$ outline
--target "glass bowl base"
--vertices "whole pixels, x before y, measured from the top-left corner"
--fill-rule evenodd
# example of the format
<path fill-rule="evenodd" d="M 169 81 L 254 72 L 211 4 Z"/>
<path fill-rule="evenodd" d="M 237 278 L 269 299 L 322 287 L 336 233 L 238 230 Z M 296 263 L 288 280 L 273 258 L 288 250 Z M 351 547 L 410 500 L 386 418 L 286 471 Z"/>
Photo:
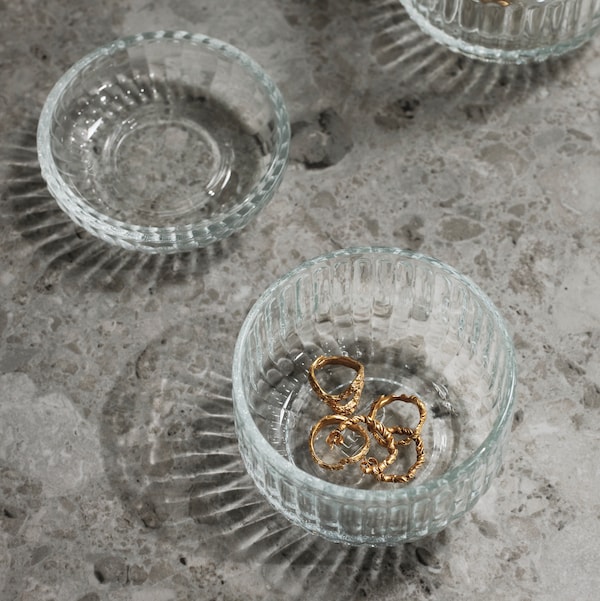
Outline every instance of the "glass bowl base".
<path fill-rule="evenodd" d="M 246 130 L 241 118 L 225 107 L 200 95 L 190 94 L 174 101 L 140 95 L 136 98 L 129 92 L 127 96 L 133 104 L 119 112 L 102 101 L 103 97 L 87 99 L 87 111 L 80 111 L 69 135 L 80 142 L 72 146 L 72 156 L 64 158 L 80 163 L 82 168 L 72 171 L 72 185 L 87 197 L 91 207 L 118 220 L 145 226 L 159 225 L 167 221 L 174 225 L 190 223 L 208 219 L 214 214 L 232 209 L 242 196 L 250 191 L 262 172 L 260 139 Z"/>

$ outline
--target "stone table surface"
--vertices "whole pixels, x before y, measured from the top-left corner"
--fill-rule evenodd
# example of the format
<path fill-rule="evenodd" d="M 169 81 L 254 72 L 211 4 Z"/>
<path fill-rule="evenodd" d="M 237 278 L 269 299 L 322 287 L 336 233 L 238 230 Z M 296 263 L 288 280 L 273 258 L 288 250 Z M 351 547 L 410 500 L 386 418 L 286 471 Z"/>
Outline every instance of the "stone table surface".
<path fill-rule="evenodd" d="M 600 439 L 600 39 L 564 59 L 532 66 L 504 67 L 473 62 L 435 45 L 409 21 L 399 3 L 392 0 L 194 0 L 2 1 L 0 7 L 0 592 L 1 601 L 378 599 L 503 600 L 595 599 L 600 586 Z M 251 304 L 268 284 L 304 260 L 334 249 L 361 245 L 405 247 L 438 257 L 474 279 L 501 309 L 514 337 L 519 363 L 518 404 L 505 468 L 473 511 L 434 537 L 390 549 L 340 547 L 306 534 L 269 509 L 243 470 L 233 433 L 230 368 L 236 334 Z M 297 132 L 284 182 L 264 212 L 241 233 L 204 251 L 169 257 L 139 255 L 105 245 L 73 225 L 47 194 L 36 159 L 35 130 L 40 108 L 55 80 L 83 54 L 120 35 L 153 29 L 186 29 L 230 41 L 259 61 L 280 86 Z"/>

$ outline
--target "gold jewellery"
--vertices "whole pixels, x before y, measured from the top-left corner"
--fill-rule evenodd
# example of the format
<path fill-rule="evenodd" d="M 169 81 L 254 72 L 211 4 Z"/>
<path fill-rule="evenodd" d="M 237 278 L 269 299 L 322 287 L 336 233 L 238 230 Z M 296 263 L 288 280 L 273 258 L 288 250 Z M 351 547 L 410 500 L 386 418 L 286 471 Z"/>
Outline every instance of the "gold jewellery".
<path fill-rule="evenodd" d="M 339 470 L 350 464 L 360 462 L 360 469 L 365 474 L 371 474 L 377 481 L 406 483 L 413 479 L 425 460 L 424 444 L 420 434 L 427 415 L 426 405 L 415 395 L 382 395 L 373 402 L 368 413 L 364 415 L 355 415 L 364 386 L 365 370 L 361 363 L 347 356 L 319 356 L 310 366 L 308 377 L 310 385 L 319 398 L 333 410 L 334 414 L 324 416 L 312 427 L 309 438 L 309 448 L 312 458 L 319 467 L 330 470 Z M 318 456 L 315 449 L 315 440 L 322 429 L 334 426 L 325 439 L 330 448 L 339 447 L 344 444 L 344 431 L 349 430 L 360 436 L 364 442 L 361 447 L 354 455 L 342 457 L 337 463 L 328 463 Z M 387 426 L 377 419 L 377 415 L 380 410 L 394 402 L 401 402 L 415 405 L 419 413 L 419 421 L 415 429 L 399 425 Z M 316 379 L 316 372 L 326 366 L 339 365 L 351 368 L 357 373 L 352 382 L 339 394 L 331 394 L 325 391 Z M 409 446 L 414 441 L 417 459 L 406 472 L 401 474 L 389 474 L 384 471 L 395 462 L 399 454 L 399 448 Z M 387 457 L 381 461 L 374 457 L 367 457 L 371 443 L 371 435 L 379 445 L 387 450 Z"/>

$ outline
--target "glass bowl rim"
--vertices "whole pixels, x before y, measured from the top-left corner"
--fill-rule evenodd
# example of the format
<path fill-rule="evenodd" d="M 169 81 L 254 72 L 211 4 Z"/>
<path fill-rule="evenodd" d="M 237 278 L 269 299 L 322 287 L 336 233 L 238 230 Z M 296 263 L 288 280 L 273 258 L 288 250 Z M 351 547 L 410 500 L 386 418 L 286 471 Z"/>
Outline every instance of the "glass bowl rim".
<path fill-rule="evenodd" d="M 238 218 L 247 223 L 246 217 L 253 214 L 269 200 L 269 194 L 276 189 L 282 178 L 287 164 L 291 132 L 288 112 L 282 95 L 278 87 L 258 62 L 238 48 L 227 42 L 202 34 L 179 30 L 161 30 L 138 33 L 118 38 L 93 50 L 74 63 L 56 82 L 46 98 L 39 117 L 37 131 L 37 153 L 42 175 L 56 201 L 71 216 L 86 215 L 75 220 L 84 221 L 95 231 L 99 229 L 130 244 L 156 244 L 163 248 L 172 246 L 174 250 L 187 250 L 181 246 L 196 248 L 196 244 L 186 245 L 185 242 L 196 239 L 195 230 L 209 230 L 213 226 Z M 216 214 L 210 218 L 177 225 L 142 225 L 118 219 L 95 209 L 66 182 L 57 168 L 51 146 L 52 121 L 61 99 L 79 73 L 97 60 L 124 49 L 162 40 L 174 41 L 205 49 L 242 67 L 261 86 L 274 108 L 276 141 L 268 167 L 250 191 L 235 204 L 230 210 Z M 180 236 L 179 244 L 170 241 L 173 234 Z M 233 231 L 240 229 L 238 225 L 229 229 Z M 224 236 L 214 235 L 214 241 Z"/>
<path fill-rule="evenodd" d="M 459 34 L 453 35 L 438 26 L 421 10 L 419 0 L 399 0 L 409 17 L 430 37 L 454 51 L 485 62 L 522 64 L 530 62 L 541 62 L 553 56 L 557 57 L 582 45 L 600 28 L 600 13 L 596 9 L 594 15 L 585 21 L 585 25 L 567 41 L 540 42 L 539 44 L 521 48 L 507 49 L 498 44 L 487 45 L 481 41 L 468 41 Z M 537 0 L 538 4 L 530 6 L 523 6 L 519 3 L 502 6 L 495 2 L 482 2 L 478 0 L 460 0 L 464 4 L 469 4 L 483 15 L 503 17 L 504 26 L 498 29 L 498 35 L 504 34 L 511 38 L 517 37 L 513 31 L 505 28 L 511 14 L 526 14 L 539 9 L 551 12 L 565 5 L 576 3 L 572 0 Z M 444 11 L 437 9 L 428 13 L 440 14 Z M 588 0 L 575 0 L 581 5 Z M 565 20 L 564 14 L 561 18 L 561 23 Z M 464 31 L 463 27 L 459 26 L 460 31 Z M 598 4 L 598 0 L 592 1 Z M 455 10 L 455 16 L 459 12 Z"/>
<path fill-rule="evenodd" d="M 514 345 L 504 319 L 490 299 L 471 279 L 440 260 L 415 251 L 391 247 L 364 246 L 347 248 L 327 253 L 305 261 L 273 282 L 257 299 L 244 320 L 235 345 L 232 372 L 232 385 L 234 412 L 237 422 L 240 418 L 245 423 L 241 428 L 247 431 L 252 444 L 256 446 L 260 456 L 266 456 L 269 463 L 275 466 L 279 473 L 288 475 L 288 479 L 304 490 L 317 490 L 330 496 L 358 503 L 370 502 L 385 503 L 402 499 L 414 500 L 428 497 L 451 482 L 461 478 L 492 453 L 502 433 L 509 427 L 515 403 L 517 372 Z M 278 453 L 268 442 L 259 430 L 251 414 L 242 386 L 242 365 L 243 347 L 253 324 L 266 303 L 280 286 L 313 266 L 341 257 L 365 255 L 389 255 L 427 263 L 455 278 L 473 292 L 494 317 L 507 353 L 506 361 L 509 373 L 507 392 L 497 417 L 482 443 L 465 459 L 448 471 L 422 483 L 416 481 L 405 487 L 395 487 L 384 490 L 355 489 L 326 481 L 302 470 Z"/>

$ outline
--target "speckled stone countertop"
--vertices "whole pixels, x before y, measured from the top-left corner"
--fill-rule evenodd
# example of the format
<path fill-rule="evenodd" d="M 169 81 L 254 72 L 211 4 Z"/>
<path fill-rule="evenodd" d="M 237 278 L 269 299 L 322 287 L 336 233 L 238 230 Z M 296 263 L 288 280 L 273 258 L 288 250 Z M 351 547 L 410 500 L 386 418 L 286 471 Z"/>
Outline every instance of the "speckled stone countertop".
<path fill-rule="evenodd" d="M 0 599 L 8 601 L 107 601 L 363 599 L 515 600 L 596 599 L 600 579 L 600 38 L 564 60 L 524 67 L 502 67 L 469 61 L 435 45 L 409 21 L 398 2 L 390 0 L 203 0 L 10 1 L 0 1 L 0 503 Z M 232 430 L 230 365 L 236 334 L 251 304 L 268 284 L 303 260 L 331 250 L 355 245 L 388 245 L 415 249 L 444 260 L 475 280 L 501 309 L 514 335 L 519 365 L 518 401 L 511 444 L 503 471 L 473 511 L 437 536 L 392 549 L 350 548 L 326 543 L 289 525 L 261 499 L 243 469 Z M 292 159 L 282 186 L 264 212 L 241 233 L 205 251 L 172 257 L 141 256 L 106 246 L 72 225 L 45 191 L 35 153 L 35 124 L 47 92 L 65 69 L 90 50 L 125 33 L 173 28 L 202 32 L 234 43 L 261 63 L 280 86 L 294 124 Z"/>

